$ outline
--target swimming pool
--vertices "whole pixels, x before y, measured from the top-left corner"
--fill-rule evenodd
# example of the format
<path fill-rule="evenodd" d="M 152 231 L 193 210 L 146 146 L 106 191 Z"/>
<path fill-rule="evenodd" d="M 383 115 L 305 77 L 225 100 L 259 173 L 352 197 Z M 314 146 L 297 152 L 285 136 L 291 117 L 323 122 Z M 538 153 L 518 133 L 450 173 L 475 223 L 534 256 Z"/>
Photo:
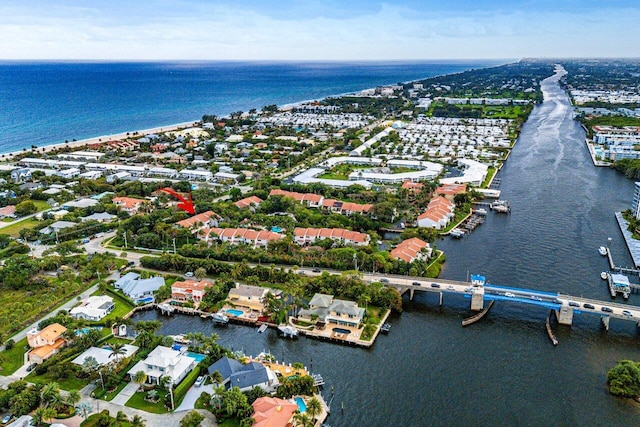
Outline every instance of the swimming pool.
<path fill-rule="evenodd" d="M 100 330 L 103 328 L 101 327 L 86 327 L 75 331 L 74 334 L 77 336 L 83 335 L 88 333 L 90 329 L 95 329 Z"/>
<path fill-rule="evenodd" d="M 303 399 L 300 397 L 296 397 L 294 400 L 298 406 L 299 410 L 301 413 L 305 413 L 307 408 L 305 403 Z"/>
<path fill-rule="evenodd" d="M 203 354 L 196 353 L 192 352 L 186 352 L 186 355 L 191 358 L 195 359 L 198 363 L 202 361 L 206 356 Z"/>
<path fill-rule="evenodd" d="M 335 328 L 331 329 L 333 330 L 333 332 L 346 334 L 350 334 L 351 332 L 351 331 L 346 329 L 340 328 L 335 327 Z"/>
<path fill-rule="evenodd" d="M 154 297 L 153 296 L 149 296 L 149 297 L 142 298 L 137 300 L 136 303 L 139 304 L 143 304 L 150 303 L 154 301 Z"/>
<path fill-rule="evenodd" d="M 227 309 L 226 312 L 236 317 L 242 316 L 243 315 L 243 311 L 234 309 Z"/>

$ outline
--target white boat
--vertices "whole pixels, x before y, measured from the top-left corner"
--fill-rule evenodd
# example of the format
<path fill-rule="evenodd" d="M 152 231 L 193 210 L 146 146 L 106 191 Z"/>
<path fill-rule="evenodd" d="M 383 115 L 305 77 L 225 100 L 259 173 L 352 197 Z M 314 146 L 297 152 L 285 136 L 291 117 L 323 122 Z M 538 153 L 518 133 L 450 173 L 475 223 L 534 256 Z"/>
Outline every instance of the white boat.
<path fill-rule="evenodd" d="M 507 213 L 511 210 L 510 209 L 508 206 L 504 205 L 495 205 L 497 206 L 493 206 L 493 210 L 498 213 Z"/>
<path fill-rule="evenodd" d="M 192 342 L 191 341 L 181 334 L 177 335 L 169 335 L 170 339 L 171 337 L 175 343 L 184 344 L 189 344 Z"/>
<path fill-rule="evenodd" d="M 486 216 L 487 214 L 487 210 L 483 208 L 479 208 L 479 209 L 474 210 L 474 213 L 481 216 Z"/>
<path fill-rule="evenodd" d="M 290 325 L 281 325 L 277 327 L 279 328 L 278 329 L 284 337 L 295 338 L 298 336 L 299 332 L 297 329 Z"/>
<path fill-rule="evenodd" d="M 226 324 L 229 322 L 229 318 L 221 312 L 218 312 L 211 315 L 211 316 L 214 322 L 220 324 Z"/>
<path fill-rule="evenodd" d="M 600 254 L 600 255 L 605 256 L 607 255 L 607 248 L 604 246 L 600 246 L 598 250 Z"/>
<path fill-rule="evenodd" d="M 608 274 L 608 273 L 603 271 L 600 276 L 602 280 L 607 280 Z"/>

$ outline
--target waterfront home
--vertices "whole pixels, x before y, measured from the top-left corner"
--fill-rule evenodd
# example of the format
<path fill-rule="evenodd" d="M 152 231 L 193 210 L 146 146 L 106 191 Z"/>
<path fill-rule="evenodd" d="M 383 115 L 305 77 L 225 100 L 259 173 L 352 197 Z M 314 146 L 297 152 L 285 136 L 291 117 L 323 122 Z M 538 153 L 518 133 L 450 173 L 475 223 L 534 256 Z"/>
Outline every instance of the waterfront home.
<path fill-rule="evenodd" d="M 252 417 L 254 421 L 251 427 L 288 427 L 293 425 L 293 416 L 299 408 L 297 404 L 282 399 L 265 396 L 255 400 L 252 406 L 254 410 Z"/>
<path fill-rule="evenodd" d="M 128 273 L 121 277 L 116 281 L 115 280 L 114 287 L 117 289 L 123 289 L 129 285 L 129 284 L 135 280 L 136 280 L 141 276 L 137 273 L 133 272 L 128 272 Z"/>
<path fill-rule="evenodd" d="M 356 302 L 344 300 L 335 299 L 333 295 L 321 294 L 315 294 L 309 303 L 309 308 L 300 310 L 298 316 L 301 320 L 310 321 L 317 319 L 319 323 L 343 325 L 357 328 L 363 320 L 365 313 L 365 309 L 358 306 Z"/>
<path fill-rule="evenodd" d="M 87 358 L 91 357 L 95 359 L 98 366 L 104 366 L 117 361 L 116 356 L 118 360 L 130 357 L 134 355 L 138 351 L 139 347 L 127 344 L 123 345 L 124 354 L 115 356 L 110 348 L 106 347 L 90 347 L 70 362 L 78 365 L 83 366 Z"/>
<path fill-rule="evenodd" d="M 204 228 L 211 227 L 217 227 L 221 218 L 220 216 L 216 214 L 212 211 L 207 211 L 202 213 L 201 213 L 177 222 L 176 224 L 182 227 L 189 229 L 193 231 L 198 231 Z"/>
<path fill-rule="evenodd" d="M 251 208 L 259 206 L 263 201 L 263 200 L 256 196 L 252 196 L 245 198 L 238 201 L 234 203 L 237 207 L 241 209 L 246 208 Z"/>
<path fill-rule="evenodd" d="M 280 384 L 276 375 L 272 370 L 261 363 L 253 361 L 246 364 L 243 364 L 236 360 L 225 356 L 207 368 L 210 375 L 217 370 L 221 375 L 223 379 L 222 384 L 227 390 L 237 386 L 241 391 L 247 391 L 257 387 L 262 388 L 266 393 L 271 393 L 275 391 Z"/>
<path fill-rule="evenodd" d="M 330 211 L 335 213 L 339 213 L 344 215 L 349 216 L 355 213 L 366 214 L 370 212 L 373 207 L 373 204 L 361 204 L 349 202 L 344 202 L 339 200 L 329 199 L 324 199 L 322 202 L 322 207 Z"/>
<path fill-rule="evenodd" d="M 202 300 L 208 289 L 213 286 L 213 284 L 204 280 L 200 281 L 192 280 L 187 280 L 183 281 L 176 281 L 171 287 L 171 296 L 173 300 L 180 301 L 186 301 L 193 302 L 197 305 Z"/>
<path fill-rule="evenodd" d="M 134 198 L 128 197 L 114 197 L 112 200 L 115 205 L 123 211 L 127 212 L 131 215 L 134 215 L 138 213 L 144 205 L 148 203 L 148 200 Z"/>
<path fill-rule="evenodd" d="M 454 204 L 442 196 L 435 196 L 429 203 L 424 213 L 417 217 L 417 223 L 418 227 L 423 227 L 439 229 L 446 227 L 451 217 L 453 218 Z"/>
<path fill-rule="evenodd" d="M 104 296 L 91 296 L 88 298 L 80 305 L 71 309 L 69 314 L 76 319 L 84 319 L 94 321 L 99 321 L 116 308 L 112 297 L 103 295 Z"/>
<path fill-rule="evenodd" d="M 195 359 L 186 355 L 184 351 L 162 346 L 157 346 L 144 360 L 140 361 L 131 368 L 127 373 L 132 380 L 138 371 L 143 371 L 146 375 L 146 383 L 154 385 L 160 384 L 160 378 L 166 376 L 170 377 L 173 385 L 178 384 L 197 364 Z"/>
<path fill-rule="evenodd" d="M 66 344 L 66 340 L 63 338 L 63 334 L 67 331 L 67 328 L 57 323 L 53 323 L 39 331 L 35 328 L 28 332 L 27 333 L 27 338 L 28 344 L 31 348 L 28 354 L 28 359 L 30 363 L 41 363 L 48 358 L 55 354 Z"/>
<path fill-rule="evenodd" d="M 135 273 L 128 273 L 125 278 L 131 274 L 138 276 L 134 279 L 124 280 L 121 283 L 121 279 L 115 283 L 117 288 L 119 282 L 123 293 L 137 304 L 142 303 L 154 302 L 154 293 L 160 288 L 165 285 L 165 281 L 163 277 L 157 276 L 146 279 L 139 279 L 139 275 Z"/>
<path fill-rule="evenodd" d="M 318 240 L 330 239 L 339 243 L 347 245 L 362 246 L 367 246 L 370 242 L 370 237 L 368 234 L 337 228 L 304 228 L 296 227 L 294 230 L 294 242 L 299 245 L 308 245 Z"/>
<path fill-rule="evenodd" d="M 390 253 L 391 258 L 400 259 L 408 263 L 414 262 L 416 260 L 429 259 L 431 255 L 432 251 L 429 243 L 417 238 L 412 238 L 403 241 L 394 248 Z"/>
<path fill-rule="evenodd" d="M 235 288 L 233 288 L 229 291 L 227 299 L 236 307 L 242 307 L 262 312 L 264 308 L 263 301 L 264 296 L 268 293 L 278 296 L 280 295 L 282 291 L 273 289 L 237 283 Z"/>

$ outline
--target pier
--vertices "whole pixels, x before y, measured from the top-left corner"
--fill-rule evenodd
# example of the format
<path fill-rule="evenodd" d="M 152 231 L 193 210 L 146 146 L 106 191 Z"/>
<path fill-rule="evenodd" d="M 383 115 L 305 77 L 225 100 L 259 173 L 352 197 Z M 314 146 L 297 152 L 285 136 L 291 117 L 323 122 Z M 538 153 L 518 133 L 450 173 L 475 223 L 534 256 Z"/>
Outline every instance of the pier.
<path fill-rule="evenodd" d="M 640 268 L 640 240 L 633 239 L 632 233 L 628 229 L 628 223 L 623 217 L 621 212 L 616 212 L 615 216 L 626 243 L 628 250 L 633 260 L 635 268 Z"/>
<path fill-rule="evenodd" d="M 482 319 L 489 311 L 493 306 L 496 300 L 492 300 L 487 307 L 486 307 L 481 311 L 470 317 L 462 320 L 462 326 L 464 327 L 468 325 L 472 324 Z"/>

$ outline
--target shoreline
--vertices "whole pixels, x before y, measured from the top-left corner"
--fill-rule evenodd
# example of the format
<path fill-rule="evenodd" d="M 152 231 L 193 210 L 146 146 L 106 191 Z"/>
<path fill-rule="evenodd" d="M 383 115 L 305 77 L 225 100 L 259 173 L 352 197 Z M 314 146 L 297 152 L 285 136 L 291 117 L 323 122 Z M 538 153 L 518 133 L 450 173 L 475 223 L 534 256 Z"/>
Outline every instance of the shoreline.
<path fill-rule="evenodd" d="M 201 121 L 201 118 L 196 120 L 183 122 L 181 123 L 157 126 L 149 129 L 139 130 L 109 134 L 72 141 L 60 143 L 55 143 L 39 146 L 35 150 L 25 147 L 23 149 L 5 152 L 0 148 L 1 161 L 10 161 L 17 155 L 28 153 L 47 153 L 53 150 L 66 147 L 73 148 L 79 148 L 88 144 L 97 143 L 101 140 L 105 141 L 123 139 L 134 134 L 139 134 L 143 136 L 148 133 L 168 132 L 192 126 L 196 123 Z M 306 103 L 317 101 L 322 101 L 329 98 L 340 97 L 354 95 L 365 90 L 376 89 L 369 87 L 359 90 L 329 95 L 315 99 L 308 99 L 279 105 L 278 109 L 294 107 Z M 472 68 L 468 70 L 442 74 L 405 81 L 401 84 L 408 84 L 433 78 L 459 74 L 477 68 Z M 498 64 L 480 68 L 491 68 L 505 64 Z M 229 114 L 218 116 L 222 119 L 229 117 Z M 398 83 L 387 83 L 379 86 L 393 85 Z"/>
<path fill-rule="evenodd" d="M 90 144 L 116 140 L 128 139 L 135 134 L 142 136 L 152 133 L 164 132 L 168 132 L 192 126 L 199 122 L 199 120 L 185 122 L 141 130 L 104 135 L 73 141 L 52 144 L 38 147 L 34 150 L 30 149 L 17 150 L 9 152 L 0 152 L 5 160 L 9 160 L 18 155 L 28 153 L 47 153 L 54 150 L 62 148 L 79 148 Z"/>

